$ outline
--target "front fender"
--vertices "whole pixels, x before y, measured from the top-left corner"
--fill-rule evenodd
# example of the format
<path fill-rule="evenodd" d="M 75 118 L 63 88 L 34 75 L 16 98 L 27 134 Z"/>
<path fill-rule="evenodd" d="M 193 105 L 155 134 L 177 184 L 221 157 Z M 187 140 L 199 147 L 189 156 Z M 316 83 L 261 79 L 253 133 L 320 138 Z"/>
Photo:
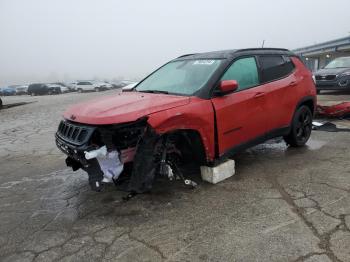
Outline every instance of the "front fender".
<path fill-rule="evenodd" d="M 158 134 L 162 134 L 172 132 L 176 130 L 192 130 L 197 131 L 200 135 L 206 154 L 207 161 L 213 161 L 215 156 L 215 142 L 214 133 L 215 129 L 214 112 L 210 100 L 206 100 L 194 97 L 193 96 L 189 104 L 154 113 L 149 115 L 148 123 Z"/>

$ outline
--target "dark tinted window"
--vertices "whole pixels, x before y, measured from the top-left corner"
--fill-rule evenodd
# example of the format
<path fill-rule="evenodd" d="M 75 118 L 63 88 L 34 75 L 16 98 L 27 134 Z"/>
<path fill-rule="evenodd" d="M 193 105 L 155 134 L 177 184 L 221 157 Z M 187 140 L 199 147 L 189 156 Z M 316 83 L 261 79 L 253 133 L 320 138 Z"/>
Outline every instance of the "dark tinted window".
<path fill-rule="evenodd" d="M 268 82 L 276 80 L 285 77 L 291 73 L 294 69 L 294 65 L 290 59 L 289 57 L 277 56 L 260 56 L 259 59 L 260 64 L 262 72 L 262 82 Z"/>

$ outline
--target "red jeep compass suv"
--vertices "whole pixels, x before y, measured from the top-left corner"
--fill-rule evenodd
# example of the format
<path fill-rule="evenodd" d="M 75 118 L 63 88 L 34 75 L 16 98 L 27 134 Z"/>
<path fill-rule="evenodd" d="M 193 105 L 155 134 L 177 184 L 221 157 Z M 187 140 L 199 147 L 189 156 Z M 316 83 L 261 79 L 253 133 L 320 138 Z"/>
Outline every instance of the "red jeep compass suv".
<path fill-rule="evenodd" d="M 316 104 L 316 89 L 310 72 L 296 55 L 285 49 L 263 48 L 265 49 L 247 49 L 223 51 L 185 55 L 172 60 L 148 76 L 134 87 L 131 92 L 125 92 L 75 105 L 65 112 L 56 134 L 56 144 L 67 156 L 66 163 L 74 169 L 82 168 L 88 173 L 90 184 L 94 190 L 100 190 L 100 183 L 105 175 L 96 159 L 86 159 L 85 153 L 106 146 L 108 152 L 118 152 L 120 160 L 125 169 L 132 168 L 127 180 L 127 190 L 136 193 L 150 190 L 154 177 L 159 174 L 169 176 L 174 173 L 184 180 L 178 165 L 184 161 L 195 161 L 200 165 L 215 165 L 240 151 L 274 137 L 283 136 L 288 145 L 297 147 L 302 146 L 308 141 L 311 133 L 313 115 Z"/>

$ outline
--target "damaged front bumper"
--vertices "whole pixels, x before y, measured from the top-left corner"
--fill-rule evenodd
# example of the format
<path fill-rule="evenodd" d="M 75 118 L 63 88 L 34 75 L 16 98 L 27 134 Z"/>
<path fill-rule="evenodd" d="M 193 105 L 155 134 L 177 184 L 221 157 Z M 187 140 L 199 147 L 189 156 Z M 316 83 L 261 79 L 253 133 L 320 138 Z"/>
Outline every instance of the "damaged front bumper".
<path fill-rule="evenodd" d="M 144 118 L 134 122 L 115 125 L 107 125 L 93 126 L 80 124 L 66 120 L 62 120 L 56 133 L 56 144 L 61 151 L 68 156 L 65 163 L 74 170 L 81 168 L 88 173 L 90 187 L 96 191 L 101 191 L 101 184 L 105 175 L 111 170 L 104 168 L 103 160 L 97 157 L 97 151 L 106 146 L 106 152 L 116 152 L 119 158 L 117 162 L 123 165 L 129 162 L 133 162 L 132 167 L 131 174 L 125 173 L 119 173 L 123 178 L 119 180 L 119 176 L 113 176 L 115 183 L 122 182 L 126 184 L 125 191 L 136 193 L 142 193 L 150 191 L 156 175 L 161 175 L 169 178 L 169 171 L 166 166 L 170 167 L 176 175 L 176 177 L 180 179 L 188 186 L 194 187 L 195 183 L 189 179 L 185 179 L 177 165 L 181 156 L 181 151 L 176 148 L 179 137 L 168 135 L 159 136 L 147 123 L 147 119 Z M 96 154 L 96 158 L 90 158 L 86 153 L 92 153 L 94 150 Z"/>
<path fill-rule="evenodd" d="M 65 154 L 69 157 L 82 164 L 82 165 L 86 165 L 87 161 L 84 156 L 84 152 L 93 149 L 93 146 L 89 143 L 92 135 L 96 129 L 96 127 L 80 125 L 63 120 L 62 120 L 59 125 L 58 129 L 55 135 L 56 144 L 59 149 Z"/>
<path fill-rule="evenodd" d="M 123 163 L 132 162 L 134 157 L 138 141 L 142 135 L 146 126 L 146 122 L 142 119 L 132 123 L 127 123 L 118 125 L 94 126 L 80 124 L 66 120 L 62 120 L 55 135 L 56 146 L 65 154 L 69 157 L 82 164 L 83 166 L 88 164 L 84 152 L 94 150 L 102 146 L 106 145 L 108 149 L 115 149 L 119 151 Z"/>

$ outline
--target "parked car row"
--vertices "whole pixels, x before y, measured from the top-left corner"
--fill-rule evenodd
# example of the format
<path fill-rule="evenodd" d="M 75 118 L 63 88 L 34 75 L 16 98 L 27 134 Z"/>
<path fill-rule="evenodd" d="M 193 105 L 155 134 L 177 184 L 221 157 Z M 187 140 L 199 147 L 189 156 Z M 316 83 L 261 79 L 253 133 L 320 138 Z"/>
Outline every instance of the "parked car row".
<path fill-rule="evenodd" d="M 80 81 L 74 82 L 67 84 L 61 82 L 49 83 L 36 83 L 28 85 L 13 85 L 6 87 L 0 88 L 0 95 L 2 96 L 23 95 L 21 94 L 36 95 L 45 95 L 58 94 L 77 91 L 81 93 L 84 92 L 93 91 L 98 92 L 117 88 L 121 88 L 130 84 L 133 81 L 121 81 L 117 83 L 112 83 L 97 81 L 89 80 Z"/>

